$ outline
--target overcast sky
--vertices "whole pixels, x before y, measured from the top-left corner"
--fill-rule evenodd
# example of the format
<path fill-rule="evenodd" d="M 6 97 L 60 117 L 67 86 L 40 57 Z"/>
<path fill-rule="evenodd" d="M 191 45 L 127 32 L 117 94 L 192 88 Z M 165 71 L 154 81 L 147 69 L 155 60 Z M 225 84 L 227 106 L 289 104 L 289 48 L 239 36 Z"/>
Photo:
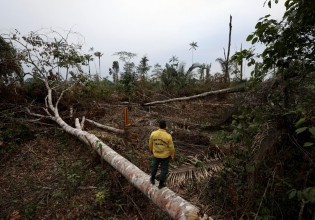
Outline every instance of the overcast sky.
<path fill-rule="evenodd" d="M 173 55 L 178 57 L 180 61 L 185 62 L 187 70 L 192 62 L 192 56 L 189 44 L 194 41 L 199 46 L 194 53 L 194 62 L 212 64 L 211 74 L 221 69 L 215 59 L 223 56 L 223 48 L 228 48 L 229 16 L 232 15 L 232 33 L 231 54 L 240 49 L 241 43 L 245 49 L 250 46 L 245 40 L 248 35 L 254 31 L 254 27 L 260 17 L 270 13 L 274 19 L 281 19 L 284 11 L 283 1 L 270 9 L 267 5 L 263 8 L 264 0 L 89 0 L 2 0 L 0 10 L 0 34 L 16 28 L 23 34 L 43 28 L 52 28 L 58 30 L 64 29 L 77 31 L 84 36 L 86 50 L 91 47 L 104 54 L 101 58 L 101 73 L 102 77 L 108 76 L 108 71 L 113 61 L 119 58 L 112 55 L 119 51 L 126 51 L 138 54 L 133 60 L 137 66 L 142 56 L 147 55 L 151 67 L 158 62 L 163 68 Z"/>

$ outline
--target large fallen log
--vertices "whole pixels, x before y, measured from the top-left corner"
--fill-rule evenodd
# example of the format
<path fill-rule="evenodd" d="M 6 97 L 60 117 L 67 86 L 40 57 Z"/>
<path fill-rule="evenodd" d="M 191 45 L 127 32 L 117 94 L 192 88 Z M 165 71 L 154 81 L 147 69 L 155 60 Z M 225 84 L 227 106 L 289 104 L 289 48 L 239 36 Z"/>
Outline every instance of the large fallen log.
<path fill-rule="evenodd" d="M 75 119 L 75 128 L 69 125 L 60 117 L 57 106 L 52 105 L 51 92 L 50 87 L 47 87 L 48 93 L 47 109 L 45 109 L 47 116 L 34 113 L 28 110 L 29 114 L 38 117 L 48 118 L 54 121 L 66 132 L 76 137 L 83 142 L 91 147 L 107 162 L 123 175 L 126 179 L 143 193 L 159 207 L 168 213 L 172 218 L 184 220 L 187 219 L 206 219 L 198 216 L 199 209 L 166 187 L 159 190 L 156 185 L 151 185 L 149 175 L 144 172 L 125 158 L 120 155 L 94 135 L 82 129 L 83 123 L 79 124 L 79 119 Z"/>
<path fill-rule="evenodd" d="M 44 115 L 33 113 L 28 109 L 29 114 L 36 117 L 45 118 L 55 121 L 64 131 L 76 137 L 83 142 L 91 147 L 107 162 L 123 175 L 126 179 L 143 193 L 160 208 L 168 213 L 172 218 L 184 220 L 187 219 L 206 219 L 204 218 L 198 217 L 198 213 L 199 209 L 166 187 L 159 190 L 156 185 L 151 185 L 149 175 L 144 172 L 125 158 L 120 155 L 94 135 L 82 129 L 84 123 L 79 123 L 79 119 L 75 118 L 75 128 L 69 125 L 60 117 L 58 109 L 58 100 L 55 106 L 53 105 L 52 98 L 52 91 L 46 80 L 45 82 L 48 92 L 45 111 L 47 115 Z"/>
<path fill-rule="evenodd" d="M 165 100 L 157 101 L 146 103 L 143 104 L 143 106 L 150 106 L 158 104 L 162 104 L 170 102 L 181 101 L 190 100 L 205 97 L 211 95 L 223 94 L 228 93 L 238 92 L 243 91 L 245 90 L 245 86 L 239 86 L 241 87 L 237 87 L 224 89 L 213 91 L 211 91 L 203 93 L 196 95 L 184 97 L 174 98 Z"/>
<path fill-rule="evenodd" d="M 151 185 L 149 175 L 145 173 L 125 158 L 120 155 L 104 143 L 94 135 L 87 132 L 79 128 L 73 128 L 63 121 L 61 117 L 57 113 L 57 117 L 52 118 L 65 131 L 70 134 L 77 137 L 83 142 L 89 145 L 107 162 L 112 166 L 119 172 L 131 183 L 142 192 L 157 205 L 163 210 L 167 212 L 172 218 L 185 220 L 186 219 L 199 219 L 198 214 L 199 209 L 182 198 L 166 187 L 159 190 L 156 185 Z"/>

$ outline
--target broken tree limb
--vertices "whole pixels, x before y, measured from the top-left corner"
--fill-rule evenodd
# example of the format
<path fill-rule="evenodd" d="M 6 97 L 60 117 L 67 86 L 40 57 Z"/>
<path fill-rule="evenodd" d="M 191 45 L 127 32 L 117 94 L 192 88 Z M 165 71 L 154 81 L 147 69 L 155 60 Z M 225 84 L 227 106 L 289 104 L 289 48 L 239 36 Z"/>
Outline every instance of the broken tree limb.
<path fill-rule="evenodd" d="M 196 95 L 184 97 L 175 98 L 166 100 L 156 101 L 142 104 L 144 105 L 142 106 L 150 106 L 158 104 L 162 104 L 170 102 L 181 101 L 190 100 L 198 98 L 207 97 L 205 96 L 213 95 L 229 93 L 244 91 L 245 90 L 245 86 L 239 86 L 241 87 L 237 87 L 224 89 L 213 91 L 211 91 L 203 93 Z"/>
<path fill-rule="evenodd" d="M 99 128 L 112 132 L 120 134 L 125 134 L 125 130 L 119 129 L 104 125 L 101 124 L 89 119 L 84 119 L 88 122 Z"/>

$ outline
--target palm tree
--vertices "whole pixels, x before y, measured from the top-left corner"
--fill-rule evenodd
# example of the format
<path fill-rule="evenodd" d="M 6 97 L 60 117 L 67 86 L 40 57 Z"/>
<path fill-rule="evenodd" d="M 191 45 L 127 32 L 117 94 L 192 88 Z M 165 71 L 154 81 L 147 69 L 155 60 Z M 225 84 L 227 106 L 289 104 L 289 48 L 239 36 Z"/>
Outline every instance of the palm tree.
<path fill-rule="evenodd" d="M 100 62 L 100 58 L 103 54 L 100 52 L 95 52 L 94 54 L 97 58 L 98 56 L 99 62 L 99 77 L 101 75 Z"/>
<path fill-rule="evenodd" d="M 162 66 L 158 63 L 156 63 L 153 68 L 152 72 L 153 74 L 151 76 L 153 81 L 157 81 L 161 79 L 161 77 L 163 70 Z"/>
<path fill-rule="evenodd" d="M 173 55 L 169 60 L 169 63 L 173 63 L 171 65 L 172 67 L 176 66 L 177 68 L 179 61 L 178 63 L 179 60 L 177 59 L 179 58 Z"/>
<path fill-rule="evenodd" d="M 226 58 L 226 55 L 224 59 L 222 58 L 218 58 L 214 61 L 220 62 L 219 63 L 221 67 L 223 75 L 224 73 L 224 78 L 225 82 L 229 82 L 229 72 L 231 72 L 232 67 L 233 67 L 231 62 L 228 62 Z"/>
<path fill-rule="evenodd" d="M 113 73 L 113 82 L 116 84 L 118 81 L 119 67 L 119 62 L 117 61 L 113 61 L 112 67 L 114 72 Z"/>
<path fill-rule="evenodd" d="M 192 50 L 192 65 L 193 63 L 193 50 L 196 50 L 197 46 L 198 48 L 197 42 L 193 42 L 189 44 L 191 47 L 189 50 Z"/>
<path fill-rule="evenodd" d="M 198 71 L 198 72 L 200 75 L 200 80 L 204 80 L 205 79 L 204 74 L 204 70 L 206 70 L 206 79 L 210 78 L 209 77 L 211 67 L 211 63 L 210 65 L 208 64 L 203 64 L 195 63 L 188 69 L 187 73 L 189 73 L 193 71 L 194 69 L 199 68 Z"/>
<path fill-rule="evenodd" d="M 137 70 L 140 75 L 141 80 L 144 81 L 146 77 L 148 71 L 150 70 L 151 66 L 148 65 L 148 61 L 149 61 L 147 57 L 148 56 L 143 56 L 140 61 L 140 63 L 138 67 L 137 65 Z"/>
<path fill-rule="evenodd" d="M 88 69 L 90 75 L 90 61 L 93 61 L 92 55 L 88 54 L 87 55 L 86 53 L 85 58 L 88 63 Z"/>

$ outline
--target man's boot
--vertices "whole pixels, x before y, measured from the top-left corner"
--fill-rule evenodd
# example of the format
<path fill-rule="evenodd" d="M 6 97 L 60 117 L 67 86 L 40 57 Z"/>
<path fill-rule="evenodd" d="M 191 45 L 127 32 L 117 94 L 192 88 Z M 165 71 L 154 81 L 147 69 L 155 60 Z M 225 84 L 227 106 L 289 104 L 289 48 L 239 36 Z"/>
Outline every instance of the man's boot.
<path fill-rule="evenodd" d="M 151 175 L 150 181 L 153 186 L 155 183 L 155 177 L 152 177 Z"/>
<path fill-rule="evenodd" d="M 165 183 L 166 182 L 161 180 L 159 183 L 158 188 L 161 189 L 166 186 Z"/>

